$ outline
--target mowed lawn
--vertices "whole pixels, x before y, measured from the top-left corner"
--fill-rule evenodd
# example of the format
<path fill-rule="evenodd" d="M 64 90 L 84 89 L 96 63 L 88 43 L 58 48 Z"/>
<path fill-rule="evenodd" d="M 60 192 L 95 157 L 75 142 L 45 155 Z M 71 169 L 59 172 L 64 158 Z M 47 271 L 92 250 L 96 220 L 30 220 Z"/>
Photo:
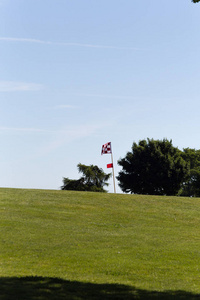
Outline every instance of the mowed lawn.
<path fill-rule="evenodd" d="M 200 199 L 196 198 L 169 197 L 97 193 L 65 191 L 9 189 L 0 188 L 0 300 L 15 299 L 39 299 L 165 299 L 195 299 L 199 297 L 200 289 Z"/>

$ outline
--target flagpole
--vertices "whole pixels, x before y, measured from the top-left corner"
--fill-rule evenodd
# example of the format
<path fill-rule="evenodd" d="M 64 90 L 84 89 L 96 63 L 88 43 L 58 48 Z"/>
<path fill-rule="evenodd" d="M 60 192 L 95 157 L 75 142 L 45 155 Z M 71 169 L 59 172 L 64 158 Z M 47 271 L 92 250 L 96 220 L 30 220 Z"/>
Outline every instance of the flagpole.
<path fill-rule="evenodd" d="M 114 189 L 114 193 L 116 193 L 115 182 L 114 170 L 114 166 L 113 159 L 112 150 L 111 152 L 112 166 L 113 180 Z"/>
<path fill-rule="evenodd" d="M 107 167 L 107 168 L 111 168 L 112 166 L 113 181 L 114 189 L 114 193 L 116 193 L 115 183 L 114 168 L 113 157 L 112 153 L 111 142 L 109 142 L 103 145 L 102 146 L 101 155 L 104 154 L 110 153 L 111 155 L 112 164 L 108 164 Z"/>

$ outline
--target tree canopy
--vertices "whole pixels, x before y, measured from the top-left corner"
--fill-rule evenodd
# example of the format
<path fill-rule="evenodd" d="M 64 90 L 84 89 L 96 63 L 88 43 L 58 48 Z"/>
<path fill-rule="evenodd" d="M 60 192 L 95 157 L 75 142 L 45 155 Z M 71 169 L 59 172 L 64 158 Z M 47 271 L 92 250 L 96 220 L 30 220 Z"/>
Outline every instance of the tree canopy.
<path fill-rule="evenodd" d="M 108 174 L 104 173 L 102 169 L 95 165 L 92 165 L 88 166 L 80 163 L 77 165 L 79 173 L 82 173 L 82 177 L 80 179 L 76 180 L 63 177 L 63 186 L 60 188 L 63 190 L 70 190 L 85 191 L 106 192 L 106 191 L 103 186 L 108 186 L 107 180 L 108 181 L 111 175 L 110 173 Z"/>
<path fill-rule="evenodd" d="M 187 163 L 182 156 L 182 152 L 177 148 L 173 147 L 172 142 L 166 139 L 160 140 L 146 139 L 148 140 L 142 140 L 137 144 L 133 142 L 132 151 L 127 153 L 125 157 L 120 159 L 118 163 L 122 168 L 117 177 L 120 186 L 123 192 L 129 193 L 163 195 L 176 195 L 179 191 L 188 171 Z"/>
<path fill-rule="evenodd" d="M 182 156 L 187 163 L 188 165 L 188 172 L 186 177 L 182 185 L 182 187 L 180 193 L 181 196 L 190 196 L 195 197 L 200 196 L 200 150 L 185 148 L 183 151 Z"/>
<path fill-rule="evenodd" d="M 200 0 L 192 0 L 193 3 L 196 3 L 200 1 Z"/>

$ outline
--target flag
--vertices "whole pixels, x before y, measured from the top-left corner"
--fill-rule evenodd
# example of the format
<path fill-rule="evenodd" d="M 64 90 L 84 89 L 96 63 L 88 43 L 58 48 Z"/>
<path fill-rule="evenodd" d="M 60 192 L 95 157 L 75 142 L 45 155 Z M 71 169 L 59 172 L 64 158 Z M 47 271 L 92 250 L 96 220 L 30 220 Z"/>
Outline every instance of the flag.
<path fill-rule="evenodd" d="M 111 164 L 107 164 L 107 168 L 113 168 L 113 163 L 109 163 Z"/>
<path fill-rule="evenodd" d="M 109 142 L 107 143 L 102 146 L 102 149 L 101 154 L 108 154 L 112 153 L 111 148 L 111 142 Z"/>

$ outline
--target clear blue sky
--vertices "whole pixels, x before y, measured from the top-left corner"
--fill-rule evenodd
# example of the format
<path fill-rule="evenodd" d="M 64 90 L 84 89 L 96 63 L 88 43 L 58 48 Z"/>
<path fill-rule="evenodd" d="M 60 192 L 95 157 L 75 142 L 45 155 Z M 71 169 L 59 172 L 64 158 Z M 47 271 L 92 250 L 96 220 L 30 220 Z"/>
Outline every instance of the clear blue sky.
<path fill-rule="evenodd" d="M 106 168 L 106 164 L 111 162 L 110 155 L 100 155 L 102 144 L 112 141 L 116 176 L 120 169 L 116 161 L 131 149 L 132 143 L 148 137 L 156 139 L 172 139 L 174 145 L 180 149 L 188 147 L 200 149 L 200 57 L 200 4 L 192 4 L 190 0 L 159 1 L 109 0 L 96 1 L 89 0 L 0 0 L 0 136 L 1 140 L 0 157 L 0 187 L 59 189 L 63 177 L 78 178 L 77 163 L 96 164 L 106 172 L 112 170 Z M 112 180 L 108 191 L 113 192 Z"/>

